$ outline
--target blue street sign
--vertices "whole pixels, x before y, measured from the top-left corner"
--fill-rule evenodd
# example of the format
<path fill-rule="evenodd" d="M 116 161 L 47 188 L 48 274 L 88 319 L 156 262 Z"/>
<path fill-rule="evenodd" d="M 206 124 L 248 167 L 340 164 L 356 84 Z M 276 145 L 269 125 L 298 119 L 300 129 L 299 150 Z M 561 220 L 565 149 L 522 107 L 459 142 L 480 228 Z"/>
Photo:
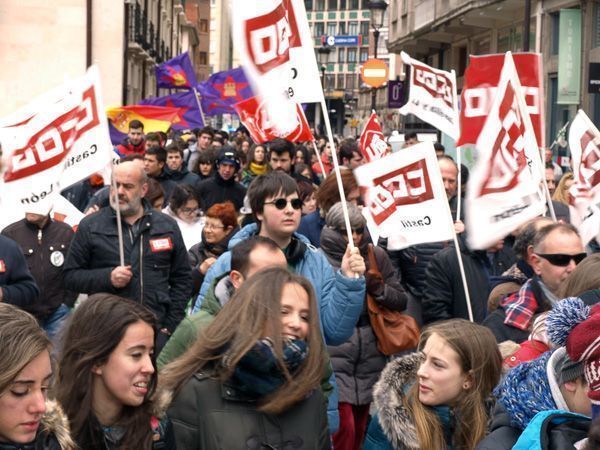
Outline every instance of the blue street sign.
<path fill-rule="evenodd" d="M 362 44 L 362 36 L 358 35 L 346 36 L 347 35 L 337 36 L 330 35 L 322 37 L 322 43 L 329 46 L 358 46 Z"/>

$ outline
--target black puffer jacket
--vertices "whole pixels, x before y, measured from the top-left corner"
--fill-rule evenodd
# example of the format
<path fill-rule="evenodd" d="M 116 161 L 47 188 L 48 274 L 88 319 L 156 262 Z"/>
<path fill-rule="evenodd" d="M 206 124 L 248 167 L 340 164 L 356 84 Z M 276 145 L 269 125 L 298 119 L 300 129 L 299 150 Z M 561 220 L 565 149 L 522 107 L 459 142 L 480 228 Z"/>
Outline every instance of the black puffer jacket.
<path fill-rule="evenodd" d="M 233 178 L 225 181 L 219 174 L 217 170 L 213 176 L 196 184 L 195 188 L 201 203 L 200 206 L 204 212 L 216 203 L 222 203 L 228 201 L 232 202 L 238 211 L 243 205 L 243 201 L 246 194 L 246 189 Z"/>
<path fill-rule="evenodd" d="M 330 441 L 327 422 L 326 401 L 321 390 L 317 389 L 306 399 L 296 404 L 282 414 L 274 415 L 258 412 L 256 408 L 256 403 L 231 386 L 216 379 L 213 373 L 203 372 L 196 374 L 184 385 L 171 404 L 168 414 L 172 421 L 175 433 L 177 448 L 186 450 L 281 449 L 299 449 L 322 450 L 330 450 Z"/>
<path fill-rule="evenodd" d="M 435 255 L 428 266 L 425 275 L 425 286 L 422 300 L 423 320 L 425 324 L 453 318 L 469 319 L 465 294 L 456 253 L 453 245 Z M 474 321 L 480 323 L 485 319 L 487 312 L 487 303 L 490 291 L 490 276 L 502 274 L 513 262 L 511 254 L 501 250 L 494 255 L 493 265 L 489 260 L 485 251 L 474 251 L 469 249 L 464 240 L 464 236 L 460 235 L 458 239 L 470 297 Z"/>
<path fill-rule="evenodd" d="M 372 389 L 386 364 L 386 357 L 377 350 L 377 341 L 369 321 L 366 297 L 363 310 L 351 338 L 346 342 L 338 346 L 327 346 L 330 355 L 339 391 L 339 401 L 357 405 L 366 405 L 372 401 Z M 393 267 L 385 251 L 375 246 L 374 252 L 378 268 L 382 275 L 384 282 L 384 289 L 381 295 L 374 297 L 381 305 L 393 310 L 401 311 L 406 308 L 407 296 Z M 347 242 L 340 233 L 327 226 L 323 228 L 321 236 L 321 249 L 336 270 L 340 267 L 342 257 L 346 248 Z M 368 263 L 366 239 L 363 239 L 360 249 L 366 263 Z"/>
<path fill-rule="evenodd" d="M 29 305 L 24 305 L 23 309 L 29 312 L 40 320 L 44 320 L 63 304 L 72 307 L 77 297 L 77 293 L 66 289 L 62 268 L 74 233 L 71 227 L 62 222 L 53 221 L 49 218 L 47 222 L 41 229 L 24 219 L 10 225 L 3 230 L 2 234 L 16 241 L 22 249 L 29 269 L 43 295 L 39 297 L 37 301 Z"/>
<path fill-rule="evenodd" d="M 191 292 L 192 282 L 186 247 L 176 222 L 165 214 L 152 210 L 149 203 L 145 202 L 145 213 L 134 228 L 122 221 L 125 265 L 132 265 L 133 278 L 125 288 L 117 289 L 111 285 L 111 271 L 120 264 L 116 215 L 112 207 L 104 208 L 81 221 L 72 243 L 64 267 L 66 285 L 79 292 L 91 294 L 101 292 L 108 292 L 138 301 L 146 306 L 156 314 L 159 325 L 173 331 L 185 315 L 184 310 Z"/>

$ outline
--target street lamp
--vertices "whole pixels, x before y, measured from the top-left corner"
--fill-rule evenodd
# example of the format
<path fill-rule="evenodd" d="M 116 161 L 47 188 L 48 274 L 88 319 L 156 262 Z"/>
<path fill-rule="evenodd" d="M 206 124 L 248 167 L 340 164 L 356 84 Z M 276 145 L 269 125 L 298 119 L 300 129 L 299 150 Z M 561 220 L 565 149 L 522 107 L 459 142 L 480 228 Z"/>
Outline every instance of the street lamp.
<path fill-rule="evenodd" d="M 323 91 L 325 98 L 325 103 L 327 108 L 329 109 L 329 99 L 325 96 L 326 86 L 326 80 L 325 75 L 326 69 L 326 65 L 328 62 L 328 57 L 332 50 L 330 46 L 324 45 L 317 49 L 318 55 L 318 62 L 320 66 L 321 73 L 322 79 L 322 85 Z"/>
<path fill-rule="evenodd" d="M 373 29 L 374 47 L 374 58 L 377 59 L 378 43 L 380 32 L 380 28 L 383 26 L 385 11 L 388 5 L 385 0 L 368 0 L 366 3 L 366 8 L 370 10 L 370 21 Z M 376 110 L 376 88 L 372 88 L 371 99 L 371 109 Z"/>

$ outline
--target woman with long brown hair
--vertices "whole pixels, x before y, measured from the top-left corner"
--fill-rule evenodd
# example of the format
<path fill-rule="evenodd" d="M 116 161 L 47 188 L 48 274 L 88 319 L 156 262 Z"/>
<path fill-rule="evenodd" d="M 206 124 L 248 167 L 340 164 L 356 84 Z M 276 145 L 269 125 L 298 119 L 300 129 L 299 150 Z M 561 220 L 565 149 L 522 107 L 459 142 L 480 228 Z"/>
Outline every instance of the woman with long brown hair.
<path fill-rule="evenodd" d="M 403 450 L 408 449 L 439 450 L 450 449 L 473 450 L 485 435 L 489 414 L 487 400 L 500 378 L 502 361 L 494 336 L 488 328 L 460 319 L 454 319 L 430 325 L 423 331 L 419 345 L 419 352 L 394 360 L 387 365 L 374 389 L 374 401 L 377 413 L 370 423 L 363 450 Z"/>
<path fill-rule="evenodd" d="M 283 268 L 271 268 L 259 272 L 248 279 L 225 305 L 211 324 L 200 335 L 192 347 L 181 357 L 167 366 L 161 373 L 161 389 L 174 398 L 168 412 L 173 422 L 177 446 L 189 450 L 253 448 L 291 448 L 329 449 L 329 440 L 325 399 L 319 386 L 323 372 L 324 352 L 313 286 L 304 278 L 294 274 Z"/>
<path fill-rule="evenodd" d="M 73 436 L 79 449 L 86 450 L 138 449 L 142 450 L 159 449 L 169 450 L 175 448 L 172 428 L 160 405 L 154 401 L 157 381 L 154 353 L 157 323 L 154 315 L 144 307 L 130 300 L 109 294 L 94 294 L 75 310 L 65 331 L 62 353 L 59 363 L 56 396 L 64 408 L 70 422 Z"/>
<path fill-rule="evenodd" d="M 50 450 L 69 450 L 73 448 L 67 420 L 58 404 L 46 399 L 52 376 L 52 369 L 50 357 L 51 344 L 46 334 L 32 315 L 12 305 L 0 302 L 0 449 L 13 450 L 21 449 Z"/>

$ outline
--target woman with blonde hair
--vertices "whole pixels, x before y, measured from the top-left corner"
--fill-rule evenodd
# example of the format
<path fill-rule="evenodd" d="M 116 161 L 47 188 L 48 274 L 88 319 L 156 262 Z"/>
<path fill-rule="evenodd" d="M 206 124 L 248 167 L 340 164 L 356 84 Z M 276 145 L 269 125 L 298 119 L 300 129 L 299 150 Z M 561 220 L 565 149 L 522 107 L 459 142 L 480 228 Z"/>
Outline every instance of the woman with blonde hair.
<path fill-rule="evenodd" d="M 198 450 L 253 448 L 289 448 L 330 449 L 325 400 L 320 387 L 325 357 L 314 291 L 309 281 L 283 268 L 271 268 L 259 272 L 247 279 L 185 354 L 164 368 L 161 374 L 161 387 L 167 395 L 172 395 L 173 401 L 168 411 L 173 423 L 178 448 Z"/>
<path fill-rule="evenodd" d="M 12 305 L 0 302 L 0 449 L 71 450 L 74 446 L 69 433 L 68 420 L 57 403 L 46 400 L 52 374 L 50 355 L 51 344 L 45 332 L 40 327 L 36 319 L 28 313 Z"/>
<path fill-rule="evenodd" d="M 568 172 L 563 175 L 558 184 L 553 195 L 552 196 L 552 200 L 559 202 L 565 205 L 569 206 L 569 194 L 568 192 L 574 181 L 574 176 L 572 172 Z"/>
<path fill-rule="evenodd" d="M 430 325 L 423 331 L 419 345 L 419 352 L 394 360 L 387 365 L 374 389 L 374 401 L 377 412 L 370 424 L 363 450 L 400 450 L 411 449 L 434 450 L 452 449 L 473 450 L 485 436 L 489 413 L 487 401 L 500 378 L 502 361 L 494 336 L 489 329 L 462 319 L 454 319 Z"/>

